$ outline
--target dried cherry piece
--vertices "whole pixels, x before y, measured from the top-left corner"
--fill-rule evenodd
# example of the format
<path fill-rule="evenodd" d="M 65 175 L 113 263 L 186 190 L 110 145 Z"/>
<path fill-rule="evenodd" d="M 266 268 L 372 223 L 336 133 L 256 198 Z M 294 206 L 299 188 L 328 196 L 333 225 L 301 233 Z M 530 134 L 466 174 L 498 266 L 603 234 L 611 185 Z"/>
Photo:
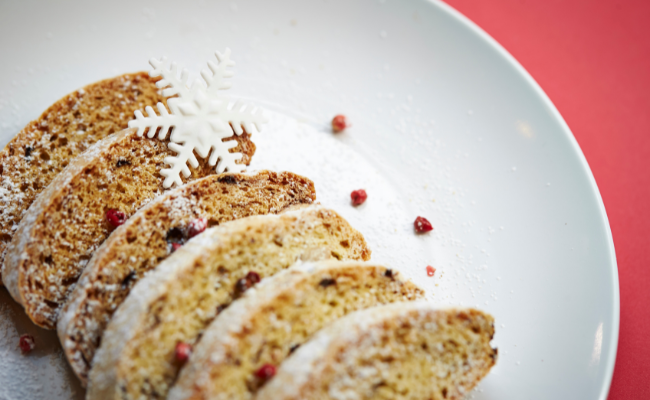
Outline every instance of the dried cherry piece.
<path fill-rule="evenodd" d="M 174 357 L 175 355 L 175 360 L 180 363 L 186 363 L 190 356 L 192 351 L 192 347 L 190 344 L 182 342 L 178 342 L 175 348 Z"/>
<path fill-rule="evenodd" d="M 433 230 L 434 229 L 431 223 L 426 219 L 420 216 L 418 216 L 414 222 L 414 227 L 416 232 L 419 233 L 425 233 Z"/>
<path fill-rule="evenodd" d="M 248 281 L 245 277 L 238 280 L 235 285 L 235 292 L 238 296 L 239 295 L 243 294 L 246 290 L 248 290 L 250 286 Z"/>
<path fill-rule="evenodd" d="M 261 279 L 259 274 L 253 271 L 251 271 L 247 273 L 246 278 L 249 284 L 249 287 L 254 285 L 259 282 L 260 282 Z"/>
<path fill-rule="evenodd" d="M 351 192 L 351 197 L 352 203 L 354 206 L 358 206 L 364 203 L 366 200 L 368 196 L 365 190 L 364 189 L 360 189 Z"/>
<path fill-rule="evenodd" d="M 122 225 L 127 219 L 126 215 L 124 212 L 114 209 L 108 209 L 106 212 L 106 218 L 111 225 L 115 227 Z"/>
<path fill-rule="evenodd" d="M 235 285 L 235 294 L 240 295 L 253 286 L 258 283 L 261 279 L 260 275 L 253 271 L 249 271 L 246 276 L 238 280 Z"/>
<path fill-rule="evenodd" d="M 270 364 L 266 364 L 261 367 L 255 372 L 256 377 L 260 379 L 267 380 L 273 377 L 276 373 L 276 367 Z"/>
<path fill-rule="evenodd" d="M 190 222 L 188 226 L 188 236 L 191 238 L 203 232 L 207 227 L 207 220 L 204 218 L 199 218 Z"/>
<path fill-rule="evenodd" d="M 24 334 L 20 336 L 19 341 L 19 346 L 23 354 L 26 354 L 32 351 L 35 347 L 35 340 L 33 336 L 28 334 Z"/>

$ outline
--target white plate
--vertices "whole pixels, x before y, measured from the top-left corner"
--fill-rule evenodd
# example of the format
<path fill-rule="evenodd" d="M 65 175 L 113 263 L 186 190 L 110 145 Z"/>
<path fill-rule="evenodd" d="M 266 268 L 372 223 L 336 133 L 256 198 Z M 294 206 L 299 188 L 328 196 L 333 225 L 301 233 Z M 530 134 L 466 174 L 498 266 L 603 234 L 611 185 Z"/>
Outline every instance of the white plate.
<path fill-rule="evenodd" d="M 239 1 L 217 3 L 160 1 L 68 2 L 9 1 L 0 2 L 0 135 L 2 144 L 54 101 L 77 88 L 100 79 L 130 71 L 147 69 L 149 57 L 166 55 L 197 73 L 217 49 L 231 48 L 237 64 L 232 95 L 251 99 L 274 112 L 270 125 L 255 138 L 259 148 L 255 166 L 289 169 L 308 175 L 315 180 L 320 200 L 340 211 L 366 235 L 374 251 L 373 257 L 401 269 L 428 288 L 437 303 L 478 306 L 497 317 L 495 344 L 499 346 L 499 362 L 473 395 L 477 399 L 606 399 L 614 363 L 618 333 L 619 301 L 616 261 L 610 230 L 598 189 L 578 145 L 560 115 L 531 77 L 495 42 L 466 19 L 442 3 L 423 1 Z M 83 392 L 63 359 L 54 333 L 34 328 L 2 288 L 0 296 L 0 399 L 82 398 Z M 347 133 L 334 137 L 326 127 L 333 114 L 346 113 L 354 125 Z M 28 356 L 21 356 L 16 345 L 20 333 L 35 333 L 39 349 Z M 418 214 L 429 218 L 437 229 L 431 234 L 415 237 L 411 223 Z M 364 186 L 370 194 L 366 205 L 356 209 L 349 206 L 349 191 Z M 437 267 L 435 278 L 426 277 L 425 266 Z"/>

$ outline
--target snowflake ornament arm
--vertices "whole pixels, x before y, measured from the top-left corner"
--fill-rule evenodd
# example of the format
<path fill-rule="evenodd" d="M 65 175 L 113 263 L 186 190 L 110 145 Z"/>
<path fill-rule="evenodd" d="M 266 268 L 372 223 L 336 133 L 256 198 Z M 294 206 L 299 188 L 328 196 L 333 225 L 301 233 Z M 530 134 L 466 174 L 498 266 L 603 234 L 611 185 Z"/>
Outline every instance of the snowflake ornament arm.
<path fill-rule="evenodd" d="M 191 92 L 187 84 L 189 76 L 189 72 L 186 68 L 182 70 L 180 78 L 178 78 L 178 69 L 176 63 L 172 62 L 169 69 L 164 68 L 166 57 L 162 57 L 162 59 L 158 60 L 154 58 L 150 59 L 149 63 L 154 68 L 148 73 L 152 78 L 161 77 L 163 78 L 156 83 L 156 87 L 163 89 L 162 93 L 164 97 L 171 97 L 177 95 L 182 100 L 187 101 L 191 99 Z"/>
<path fill-rule="evenodd" d="M 235 134 L 240 135 L 243 133 L 242 127 L 247 132 L 253 132 L 253 125 L 260 132 L 262 125 L 268 121 L 262 114 L 262 110 L 238 101 L 231 107 L 224 112 L 225 116 L 225 119 L 231 123 Z"/>
<path fill-rule="evenodd" d="M 148 73 L 152 78 L 161 77 L 163 78 L 156 82 L 156 86 L 162 90 L 162 95 L 168 98 L 167 103 L 173 113 L 170 114 L 164 104 L 160 102 L 157 105 L 160 116 L 156 114 L 152 107 L 148 106 L 145 109 L 149 117 L 145 117 L 139 109 L 135 111 L 135 120 L 130 121 L 128 126 L 138 128 L 137 134 L 141 137 L 148 128 L 148 137 L 152 138 L 160 127 L 158 138 L 163 141 L 171 128 L 175 128 L 180 121 L 175 116 L 180 114 L 178 107 L 180 102 L 188 102 L 192 100 L 192 91 L 188 88 L 187 83 L 189 77 L 189 73 L 187 69 L 183 69 L 179 79 L 177 64 L 172 62 L 169 68 L 165 68 L 166 57 L 163 57 L 159 60 L 152 57 L 149 62 L 153 69 Z"/>
<path fill-rule="evenodd" d="M 230 48 L 226 48 L 224 55 L 217 51 L 214 52 L 218 62 L 216 65 L 213 61 L 208 61 L 208 66 L 212 73 L 212 74 L 207 70 L 202 70 L 201 75 L 207 85 L 209 93 L 217 95 L 219 90 L 226 90 L 232 87 L 231 82 L 224 80 L 234 76 L 234 71 L 227 69 L 230 67 L 235 67 L 235 62 L 229 58 L 231 53 Z"/>
<path fill-rule="evenodd" d="M 159 137 L 160 141 L 165 139 L 169 130 L 177 125 L 181 122 L 179 117 L 176 115 L 170 114 L 163 103 L 159 102 L 157 106 L 160 115 L 159 117 L 151 106 L 147 106 L 145 110 L 148 115 L 146 118 L 140 110 L 136 110 L 134 114 L 136 119 L 129 122 L 128 126 L 132 128 L 134 127 L 138 128 L 137 135 L 141 137 L 148 128 L 147 137 L 152 138 L 157 130 L 160 129 Z"/>
<path fill-rule="evenodd" d="M 178 66 L 173 62 L 169 68 L 165 67 L 166 59 L 151 59 L 150 63 L 153 68 L 150 72 L 150 76 L 163 78 L 155 84 L 163 90 L 162 94 L 166 97 L 170 112 L 162 103 L 157 103 L 158 115 L 152 106 L 145 109 L 147 117 L 140 111 L 135 111 L 135 119 L 129 122 L 129 127 L 138 128 L 137 134 L 141 136 L 148 130 L 147 136 L 151 138 L 159 131 L 158 138 L 163 141 L 169 133 L 170 141 L 168 147 L 175 152 L 176 156 L 166 157 L 164 161 L 171 167 L 160 171 L 165 178 L 163 185 L 166 189 L 174 184 L 182 185 L 181 173 L 187 178 L 191 173 L 186 163 L 195 169 L 199 164 L 195 153 L 204 158 L 210 154 L 209 165 L 216 166 L 217 174 L 225 171 L 240 172 L 244 170 L 245 166 L 236 162 L 242 159 L 242 153 L 229 153 L 238 144 L 236 140 L 222 141 L 234 134 L 239 136 L 244 132 L 253 133 L 254 129 L 261 131 L 262 124 L 267 122 L 261 109 L 241 102 L 232 103 L 225 97 L 221 96 L 222 91 L 230 88 L 231 84 L 227 79 L 235 75 L 230 68 L 236 64 L 230 58 L 230 49 L 226 49 L 224 53 L 215 52 L 217 62 L 208 61 L 209 70 L 200 71 L 206 86 L 196 82 L 190 88 L 187 84 L 189 73 L 184 69 L 178 78 Z"/>

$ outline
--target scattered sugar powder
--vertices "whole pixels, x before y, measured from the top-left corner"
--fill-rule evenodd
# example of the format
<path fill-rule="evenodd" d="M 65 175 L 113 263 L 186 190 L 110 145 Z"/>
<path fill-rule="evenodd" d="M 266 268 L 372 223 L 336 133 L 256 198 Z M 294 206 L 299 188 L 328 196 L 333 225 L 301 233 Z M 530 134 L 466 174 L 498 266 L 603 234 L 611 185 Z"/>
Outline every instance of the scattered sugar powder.
<path fill-rule="evenodd" d="M 284 114 L 268 112 L 269 122 L 264 131 L 251 136 L 258 148 L 250 169 L 288 170 L 306 176 L 314 181 L 318 201 L 338 212 L 365 236 L 372 251 L 372 260 L 395 268 L 424 288 L 428 298 L 441 305 L 467 305 L 494 299 L 500 283 L 492 279 L 485 283 L 485 279 L 496 273 L 498 260 L 490 257 L 488 241 L 499 240 L 500 231 L 481 225 L 473 208 L 477 203 L 470 188 L 463 187 L 458 179 L 458 160 L 467 155 L 466 148 L 461 151 L 433 131 L 430 122 L 418 116 L 406 116 L 397 135 L 408 135 L 408 141 L 395 148 L 395 132 L 359 119 L 353 130 L 341 135 L 332 134 L 329 124 L 331 117 L 321 116 L 317 119 L 289 111 Z M 419 214 L 433 223 L 434 231 L 419 235 L 414 234 L 413 221 Z M 369 197 L 363 205 L 355 207 L 351 204 L 350 191 L 364 188 Z M 426 277 L 426 265 L 436 268 L 435 278 Z M 421 151 L 412 151 L 412 146 L 417 146 Z M 269 103 L 267 110 L 274 107 Z"/>
<path fill-rule="evenodd" d="M 290 171 L 307 177 L 314 182 L 316 189 L 317 201 L 341 214 L 350 224 L 364 235 L 372 251 L 372 260 L 403 270 L 411 268 L 411 255 L 421 253 L 419 242 L 404 222 L 412 219 L 404 209 L 396 206 L 399 202 L 396 189 L 382 175 L 359 154 L 325 130 L 320 131 L 309 125 L 281 115 L 268 112 L 269 122 L 264 132 L 252 136 L 258 150 L 250 166 L 251 170 L 269 169 L 276 171 Z M 351 206 L 350 191 L 364 187 L 368 194 L 368 199 L 363 205 L 356 207 Z"/>

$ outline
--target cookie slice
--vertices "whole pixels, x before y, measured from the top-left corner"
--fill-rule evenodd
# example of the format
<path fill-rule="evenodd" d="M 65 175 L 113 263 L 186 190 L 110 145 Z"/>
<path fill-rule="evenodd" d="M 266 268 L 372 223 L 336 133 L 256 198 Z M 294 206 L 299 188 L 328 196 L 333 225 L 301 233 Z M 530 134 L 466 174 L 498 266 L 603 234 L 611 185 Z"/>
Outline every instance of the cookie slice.
<path fill-rule="evenodd" d="M 5 252 L 24 214 L 36 197 L 67 165 L 72 159 L 98 141 L 109 135 L 127 128 L 128 121 L 132 119 L 135 111 L 154 105 L 164 100 L 159 89 L 155 86 L 156 79 L 151 78 L 144 72 L 118 76 L 91 84 L 68 95 L 53 104 L 37 119 L 31 122 L 10 141 L 0 153 L 0 255 L 0 266 L 4 260 Z"/>
<path fill-rule="evenodd" d="M 230 173 L 210 176 L 194 181 L 170 191 L 154 199 L 113 232 L 97 251 L 89 262 L 62 312 L 57 325 L 58 333 L 65 353 L 75 373 L 85 384 L 92 359 L 101 339 L 101 335 L 111 317 L 136 282 L 202 228 L 219 225 L 225 222 L 253 215 L 276 214 L 290 206 L 298 204 L 311 204 L 315 199 L 314 184 L 307 178 L 288 172 L 277 173 L 268 171 L 263 171 L 255 174 Z"/>
<path fill-rule="evenodd" d="M 138 136 L 135 129 L 126 129 L 97 143 L 69 164 L 36 199 L 23 218 L 6 255 L 2 273 L 3 280 L 13 298 L 23 305 L 28 316 L 39 326 L 54 330 L 59 312 L 67 296 L 94 252 L 115 228 L 107 214 L 111 210 L 117 210 L 128 217 L 163 192 L 163 178 L 160 173 L 164 158 L 174 154 L 163 141 Z M 243 160 L 248 163 L 255 148 L 247 134 L 235 137 L 239 144 L 236 149 L 245 153 Z M 187 181 L 215 174 L 215 168 L 210 166 L 206 160 L 201 159 L 199 167 L 192 169 Z"/>
<path fill-rule="evenodd" d="M 403 280 L 397 272 L 382 266 L 355 261 L 346 262 L 330 261 L 293 267 L 264 280 L 225 310 L 206 330 L 168 396 L 169 400 L 206 399 L 251 400 L 265 380 L 258 375 L 266 368 L 275 368 L 314 333 L 331 322 L 354 311 L 378 305 L 422 299 L 424 292 L 409 281 Z"/>
<path fill-rule="evenodd" d="M 159 265 L 155 270 L 136 285 L 110 321 L 102 339 L 101 345 L 95 356 L 90 374 L 87 399 L 165 398 L 178 373 L 180 366 L 174 355 L 178 342 L 194 344 L 211 321 L 229 304 L 251 285 L 263 278 L 287 268 L 298 260 L 330 259 L 353 260 L 368 259 L 370 254 L 362 235 L 336 213 L 320 206 L 310 206 L 276 215 L 255 216 L 230 222 L 208 230 L 190 241 Z"/>
<path fill-rule="evenodd" d="M 353 313 L 323 329 L 281 364 L 276 375 L 259 391 L 255 400 L 343 399 L 389 399 L 393 400 L 448 399 L 462 399 L 489 371 L 496 361 L 497 351 L 489 345 L 494 333 L 493 317 L 476 309 L 435 309 L 430 303 L 396 303 Z"/>

